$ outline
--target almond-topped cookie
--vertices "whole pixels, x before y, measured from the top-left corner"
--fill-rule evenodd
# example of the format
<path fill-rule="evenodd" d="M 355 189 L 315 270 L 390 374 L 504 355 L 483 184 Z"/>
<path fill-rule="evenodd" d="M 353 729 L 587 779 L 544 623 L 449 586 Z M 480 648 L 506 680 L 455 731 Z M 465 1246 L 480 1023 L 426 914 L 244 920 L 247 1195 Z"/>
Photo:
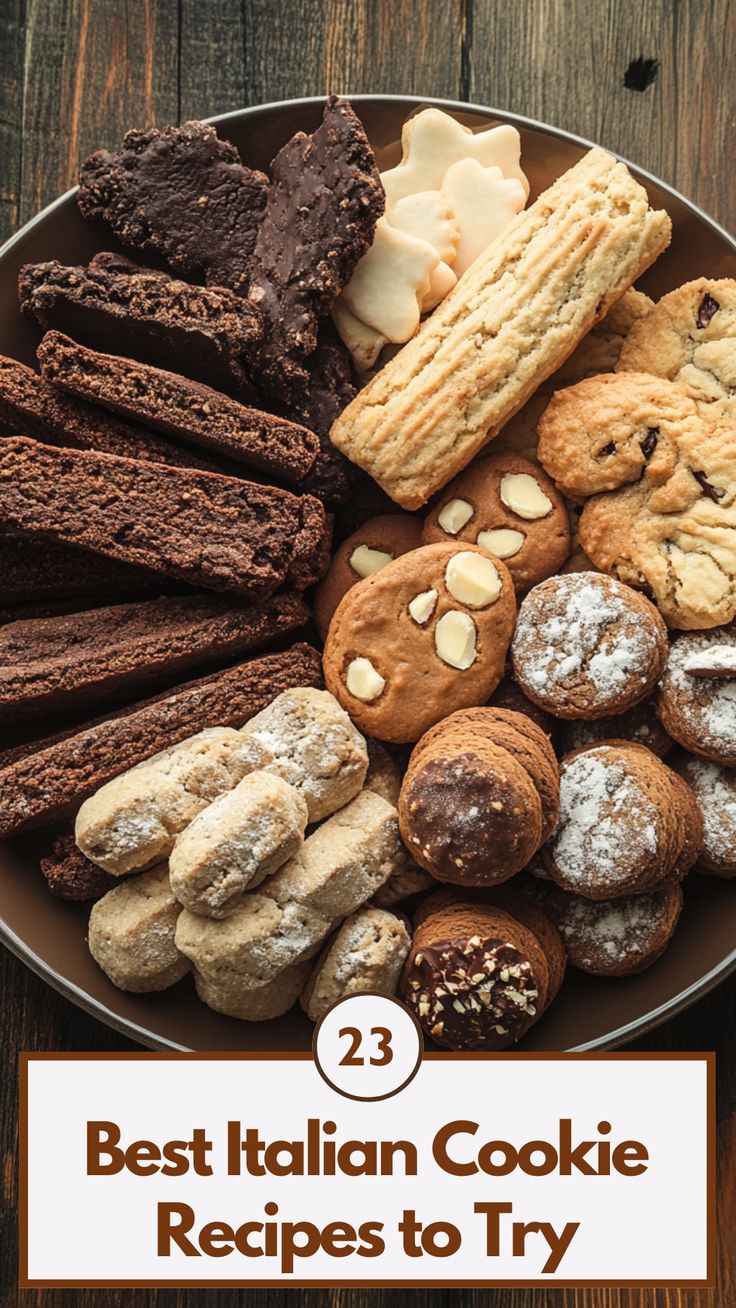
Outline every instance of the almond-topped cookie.
<path fill-rule="evenodd" d="M 671 644 L 667 663 L 661 681 L 657 707 L 664 727 L 674 739 L 690 751 L 725 767 L 736 767 L 736 627 L 732 624 L 726 627 L 680 635 Z"/>
<path fill-rule="evenodd" d="M 575 573 L 550 578 L 536 586 L 522 601 L 511 649 L 514 676 L 526 695 L 555 717 L 593 719 L 623 712 L 646 697 L 657 681 L 667 656 L 667 634 L 664 622 L 653 605 L 643 596 L 611 578 L 595 573 Z"/>
<path fill-rule="evenodd" d="M 478 459 L 448 485 L 425 520 L 422 535 L 423 544 L 453 540 L 475 543 L 506 563 L 517 591 L 522 591 L 560 570 L 570 552 L 571 540 L 568 512 L 564 501 L 551 480 L 538 467 L 515 455 L 501 454 Z"/>
<path fill-rule="evenodd" d="M 324 641 L 332 617 L 341 599 L 353 585 L 378 571 L 398 557 L 419 547 L 421 543 L 422 525 L 420 520 L 407 514 L 386 514 L 370 519 L 343 541 L 334 553 L 327 572 L 317 589 L 314 600 L 314 615 L 320 635 Z"/>
<path fill-rule="evenodd" d="M 416 741 L 429 727 L 456 709 L 484 703 L 501 680 L 516 611 L 513 583 L 505 564 L 474 545 L 435 544 L 409 552 L 353 586 L 342 599 L 332 619 L 325 644 L 324 669 L 326 685 L 363 731 L 381 740 L 403 743 Z"/>

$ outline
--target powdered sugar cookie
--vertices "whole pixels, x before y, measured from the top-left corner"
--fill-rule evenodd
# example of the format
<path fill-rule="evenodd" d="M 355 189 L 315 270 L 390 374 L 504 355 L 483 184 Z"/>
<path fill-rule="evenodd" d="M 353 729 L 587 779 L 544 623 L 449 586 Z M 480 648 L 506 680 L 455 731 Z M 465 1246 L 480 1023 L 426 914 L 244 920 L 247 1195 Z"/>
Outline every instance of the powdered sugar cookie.
<path fill-rule="evenodd" d="M 362 730 L 381 740 L 403 743 L 417 740 L 429 727 L 455 709 L 485 702 L 500 680 L 515 616 L 515 601 L 512 580 L 504 564 L 477 547 L 434 544 L 409 552 L 352 587 L 341 601 L 330 624 L 324 651 L 325 683 Z"/>
<path fill-rule="evenodd" d="M 405 925 L 396 915 L 375 907 L 367 907 L 359 910 L 344 921 L 315 964 L 301 998 L 301 1005 L 308 1017 L 315 1023 L 332 1004 L 351 995 L 372 992 L 390 996 L 395 994 L 403 966 L 411 944 L 411 939 Z"/>
<path fill-rule="evenodd" d="M 648 599 L 613 579 L 596 573 L 578 573 L 550 578 L 534 588 L 522 602 L 511 651 L 514 676 L 526 695 L 555 716 L 566 718 L 597 718 L 619 713 L 645 698 L 659 677 L 667 655 L 667 635 L 663 620 Z"/>
<path fill-rule="evenodd" d="M 736 877 L 736 772 L 699 758 L 686 757 L 678 761 L 678 770 L 693 791 L 703 822 L 704 835 L 699 867 L 715 875 L 727 878 Z"/>
<path fill-rule="evenodd" d="M 505 561 L 517 590 L 525 590 L 559 570 L 570 552 L 571 540 L 568 512 L 564 501 L 552 482 L 538 467 L 515 455 L 502 454 L 478 459 L 447 486 L 426 518 L 421 538 L 426 544 L 453 539 L 470 541 Z"/>
<path fill-rule="evenodd" d="M 726 627 L 680 635 L 672 642 L 661 682 L 658 700 L 658 710 L 664 727 L 679 743 L 692 752 L 727 767 L 736 767 L 736 628 L 732 624 Z"/>
<path fill-rule="evenodd" d="M 618 742 L 575 752 L 562 761 L 560 784 L 560 816 L 557 830 L 546 849 L 550 874 L 562 888 L 599 901 L 648 891 L 670 879 L 683 847 L 684 817 L 668 768 L 644 747 Z"/>
<path fill-rule="evenodd" d="M 314 617 L 321 637 L 325 639 L 330 622 L 339 602 L 351 587 L 402 555 L 421 545 L 422 521 L 407 514 L 387 514 L 370 519 L 343 541 L 334 554 L 327 572 L 317 589 L 313 604 Z"/>
<path fill-rule="evenodd" d="M 665 951 L 673 935 L 684 903 L 679 882 L 672 882 L 651 893 L 612 900 L 595 902 L 556 888 L 545 898 L 545 909 L 555 923 L 563 939 L 571 964 L 589 974 L 601 976 L 628 976 L 642 971 L 653 964 Z"/>
<path fill-rule="evenodd" d="M 175 945 L 175 928 L 181 909 L 170 887 L 167 866 L 163 864 L 121 882 L 94 904 L 90 915 L 88 941 L 90 952 L 100 968 L 119 989 L 135 993 L 147 993 L 161 991 L 175 984 L 189 971 L 189 962 Z"/>

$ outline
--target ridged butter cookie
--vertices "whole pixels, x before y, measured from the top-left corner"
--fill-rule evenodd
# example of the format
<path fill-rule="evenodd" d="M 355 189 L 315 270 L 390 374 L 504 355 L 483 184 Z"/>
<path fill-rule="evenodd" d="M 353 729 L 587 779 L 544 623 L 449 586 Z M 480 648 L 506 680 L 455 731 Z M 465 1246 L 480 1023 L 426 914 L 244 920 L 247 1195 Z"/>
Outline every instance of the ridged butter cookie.
<path fill-rule="evenodd" d="M 458 708 L 484 703 L 501 680 L 516 611 L 513 583 L 505 564 L 474 545 L 435 544 L 408 553 L 351 588 L 340 603 L 331 622 L 324 650 L 324 673 L 327 686 L 362 731 L 381 740 L 399 743 L 416 741 L 431 725 Z"/>

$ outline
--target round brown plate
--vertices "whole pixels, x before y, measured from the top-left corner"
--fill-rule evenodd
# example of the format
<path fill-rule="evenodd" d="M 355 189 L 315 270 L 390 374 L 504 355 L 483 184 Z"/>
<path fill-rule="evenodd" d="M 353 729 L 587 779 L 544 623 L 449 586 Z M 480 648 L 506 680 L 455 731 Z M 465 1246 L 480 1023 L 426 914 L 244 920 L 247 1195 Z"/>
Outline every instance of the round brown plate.
<path fill-rule="evenodd" d="M 52 898 L 38 870 L 38 839 L 26 838 L 0 846 L 0 940 L 60 992 L 124 1034 L 155 1048 L 209 1050 L 309 1050 L 313 1028 L 298 1008 L 282 1019 L 261 1024 L 243 1023 L 215 1014 L 199 1003 L 189 980 L 161 995 L 133 996 L 116 990 L 93 963 L 85 944 L 87 909 Z M 549 1050 L 610 1048 L 639 1035 L 699 998 L 736 967 L 736 887 L 715 878 L 690 877 L 686 886 L 686 906 L 673 943 L 661 960 L 643 974 L 623 980 L 595 979 L 571 972 L 552 1008 L 524 1041 L 524 1048 Z M 37 216 L 0 250 L 0 353 L 32 363 L 39 335 L 17 310 L 17 272 L 23 263 L 56 258 L 68 264 L 86 261 L 100 249 L 119 248 L 105 228 L 83 221 L 70 191 Z M 398 161 L 401 126 L 406 116 L 421 104 L 439 104 L 474 128 L 501 121 L 514 123 L 521 131 L 523 164 L 531 182 L 532 199 L 583 154 L 590 144 L 552 128 L 486 108 L 419 98 L 358 96 L 353 99 L 383 168 Z M 707 216 L 667 186 L 638 169 L 631 169 L 646 186 L 653 204 L 668 209 L 674 226 L 672 246 L 639 284 L 655 297 L 696 276 L 736 277 L 736 241 Z M 323 100 L 314 98 L 247 109 L 213 119 L 221 135 L 232 140 L 247 163 L 265 169 L 278 149 L 297 130 L 313 131 L 320 119 Z"/>

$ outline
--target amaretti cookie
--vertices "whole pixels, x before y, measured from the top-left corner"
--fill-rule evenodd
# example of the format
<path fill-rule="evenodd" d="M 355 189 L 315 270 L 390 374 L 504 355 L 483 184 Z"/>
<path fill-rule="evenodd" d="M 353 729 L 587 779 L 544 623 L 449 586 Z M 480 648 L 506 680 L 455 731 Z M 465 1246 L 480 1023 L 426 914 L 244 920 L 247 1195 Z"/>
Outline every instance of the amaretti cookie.
<path fill-rule="evenodd" d="M 344 806 L 359 793 L 364 783 L 368 766 L 368 752 L 366 743 L 336 699 L 327 692 L 305 685 L 280 694 L 261 712 L 250 718 L 242 731 L 263 747 L 272 758 L 268 768 L 296 788 L 307 804 L 309 823 L 318 822 Z"/>
<path fill-rule="evenodd" d="M 667 656 L 667 630 L 657 610 L 646 598 L 613 579 L 594 573 L 578 573 L 550 578 L 533 589 L 522 602 L 511 648 L 513 675 L 527 696 L 556 717 L 594 719 L 622 712 L 644 699 L 657 682 Z"/>
<path fill-rule="evenodd" d="M 546 1005 L 549 989 L 549 969 L 543 948 L 533 933 L 501 909 L 478 903 L 461 903 L 447 906 L 426 918 L 416 930 L 401 980 L 401 997 L 417 1017 L 423 1029 L 438 1044 L 455 1050 L 502 1049 L 522 1038 Z"/>
<path fill-rule="evenodd" d="M 164 990 L 177 983 L 189 970 L 189 962 L 177 948 L 175 942 L 175 925 L 181 909 L 170 889 L 167 866 L 162 864 L 116 886 L 94 905 L 90 914 L 88 942 L 91 955 L 116 987 L 135 993 L 146 993 Z"/>
<path fill-rule="evenodd" d="M 683 898 L 679 882 L 671 881 L 651 893 L 598 902 L 556 888 L 544 899 L 545 910 L 554 921 L 563 939 L 570 963 L 584 972 L 599 976 L 628 976 L 645 970 L 663 954 L 673 935 L 682 910 Z"/>
<path fill-rule="evenodd" d="M 733 489 L 736 460 L 732 431 L 720 416 L 694 401 L 680 385 L 643 373 L 624 372 L 591 378 L 556 394 L 540 419 L 538 459 L 562 490 L 575 497 L 587 499 L 580 520 L 580 545 L 597 568 L 651 595 L 671 628 L 704 629 L 728 623 L 736 614 L 736 553 L 731 545 L 734 523 Z"/>
<path fill-rule="evenodd" d="M 333 555 L 328 571 L 316 590 L 313 605 L 314 615 L 321 638 L 325 639 L 333 615 L 339 603 L 348 590 L 359 581 L 378 571 L 396 558 L 419 547 L 421 543 L 422 525 L 419 519 L 404 514 L 380 515 L 369 520 L 342 542 Z"/>
<path fill-rule="evenodd" d="M 255 890 L 244 895 L 234 910 L 225 919 L 206 918 L 184 910 L 177 925 L 177 945 L 200 973 L 219 986 L 244 984 L 248 989 L 271 981 L 285 969 L 314 955 L 335 924 L 365 903 L 406 861 L 395 810 L 373 792 L 365 791 L 316 829 L 303 844 L 299 852 Z"/>
<path fill-rule="evenodd" d="M 323 663 L 327 686 L 366 734 L 395 743 L 414 742 L 432 725 L 455 709 L 485 702 L 501 679 L 516 610 L 513 582 L 504 564 L 473 545 L 435 544 L 409 552 L 349 589 L 332 618 L 326 642 Z"/>
<path fill-rule="evenodd" d="M 434 878 L 416 864 L 409 862 L 406 866 L 394 874 L 379 889 L 372 898 L 371 903 L 380 908 L 390 908 L 413 896 L 428 891 L 436 884 Z"/>
<path fill-rule="evenodd" d="M 564 501 L 549 477 L 539 467 L 511 454 L 494 454 L 476 460 L 446 487 L 425 520 L 421 539 L 426 544 L 451 540 L 472 542 L 505 561 L 517 591 L 523 591 L 560 570 L 571 550 L 571 538 L 568 512 Z"/>
<path fill-rule="evenodd" d="M 663 296 L 642 319 L 633 324 L 623 344 L 617 370 L 655 374 L 683 386 L 694 399 L 730 421 L 736 419 L 736 280 L 728 278 L 716 279 L 698 278 Z"/>
<path fill-rule="evenodd" d="M 545 850 L 550 873 L 560 887 L 596 901 L 648 892 L 672 877 L 686 840 L 684 804 L 668 768 L 646 748 L 626 742 L 611 742 L 576 751 L 562 761 L 560 783 L 560 815 L 557 830 Z"/>
<path fill-rule="evenodd" d="M 317 499 L 229 477 L 147 463 L 97 452 L 55 448 L 19 436 L 2 441 L 0 448 L 0 517 L 7 526 L 50 541 L 78 545 L 111 558 L 214 590 L 231 590 L 248 595 L 264 596 L 290 583 L 302 590 L 321 576 L 327 561 L 330 534 L 323 507 Z"/>
<path fill-rule="evenodd" d="M 677 762 L 678 770 L 693 792 L 703 822 L 703 843 L 698 862 L 699 869 L 724 878 L 736 877 L 736 770 L 724 768 L 700 758 L 684 757 Z"/>
<path fill-rule="evenodd" d="M 50 824 L 74 814 L 82 803 L 108 781 L 151 756 L 206 728 L 240 726 L 286 688 L 320 683 L 319 655 L 307 645 L 296 645 L 292 649 L 253 660 L 183 685 L 161 695 L 48 738 L 5 750 L 0 761 L 0 835 L 6 836 Z"/>
<path fill-rule="evenodd" d="M 261 770 L 246 775 L 231 789 L 220 794 L 192 819 L 176 838 L 169 857 L 171 886 L 179 902 L 193 912 L 215 918 L 225 917 L 237 906 L 246 890 L 256 886 L 298 851 L 303 840 L 308 818 L 307 804 L 295 788 L 278 777 Z"/>
<path fill-rule="evenodd" d="M 725 767 L 736 767 L 736 629 L 732 625 L 704 632 L 693 632 L 680 635 L 671 643 L 668 660 L 662 676 L 657 703 L 657 707 L 663 726 L 673 738 L 690 751 Z"/>
<path fill-rule="evenodd" d="M 168 857 L 176 837 L 200 812 L 223 792 L 235 786 L 251 772 L 268 764 L 272 757 L 259 742 L 230 728 L 224 727 L 206 730 L 147 759 L 106 784 L 82 804 L 75 823 L 75 837 L 78 847 L 92 861 L 113 875 L 120 876 L 145 868 Z"/>
<path fill-rule="evenodd" d="M 593 149 L 556 181 L 481 254 L 456 288 L 401 350 L 356 397 L 333 426 L 332 439 L 339 449 L 373 476 L 402 508 L 418 508 L 460 471 L 574 349 L 581 339 L 669 243 L 671 226 L 667 213 L 650 211 L 645 191 L 623 165 L 601 149 Z"/>
<path fill-rule="evenodd" d="M 364 782 L 366 788 L 374 791 L 396 807 L 398 803 L 403 773 L 403 769 L 398 762 L 381 743 L 370 738 L 365 740 L 368 756 L 368 769 Z"/>
<path fill-rule="evenodd" d="M 521 715 L 507 714 L 518 723 L 504 722 L 502 711 L 476 710 L 489 716 L 489 730 L 464 720 L 462 713 L 453 716 L 418 743 L 402 785 L 399 809 L 402 836 L 416 862 L 438 880 L 464 885 L 492 885 L 506 880 L 525 866 L 554 826 L 557 812 L 557 764 L 548 741 L 541 731 Z"/>
<path fill-rule="evenodd" d="M 411 938 L 404 924 L 396 915 L 375 907 L 367 907 L 359 910 L 344 921 L 315 963 L 300 1001 L 307 1016 L 316 1023 L 332 1004 L 351 995 L 372 992 L 390 996 L 396 993 L 401 972 L 411 944 Z"/>

